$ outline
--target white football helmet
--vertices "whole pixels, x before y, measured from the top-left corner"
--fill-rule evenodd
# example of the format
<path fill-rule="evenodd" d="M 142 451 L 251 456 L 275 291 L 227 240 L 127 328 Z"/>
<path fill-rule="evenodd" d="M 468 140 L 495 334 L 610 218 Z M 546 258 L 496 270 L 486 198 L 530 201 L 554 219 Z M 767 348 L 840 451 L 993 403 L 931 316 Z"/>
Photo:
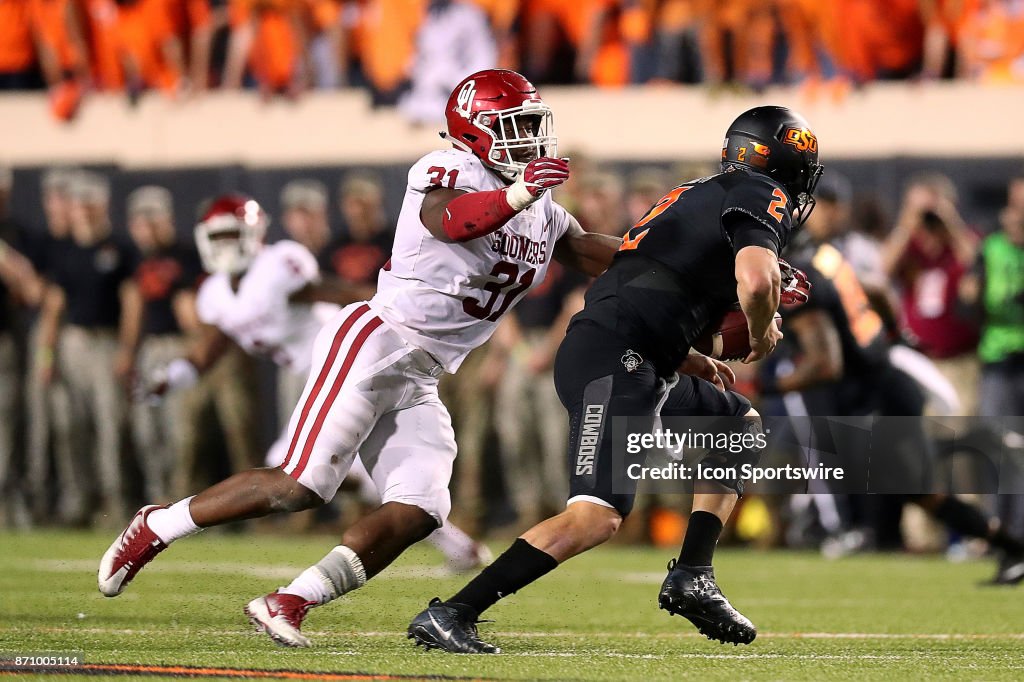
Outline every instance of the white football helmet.
<path fill-rule="evenodd" d="M 240 194 L 227 194 L 215 198 L 203 212 L 200 220 L 195 228 L 195 240 L 205 271 L 212 273 L 222 272 L 231 275 L 240 274 L 247 269 L 262 246 L 269 220 L 266 214 L 257 202 L 250 197 Z"/>

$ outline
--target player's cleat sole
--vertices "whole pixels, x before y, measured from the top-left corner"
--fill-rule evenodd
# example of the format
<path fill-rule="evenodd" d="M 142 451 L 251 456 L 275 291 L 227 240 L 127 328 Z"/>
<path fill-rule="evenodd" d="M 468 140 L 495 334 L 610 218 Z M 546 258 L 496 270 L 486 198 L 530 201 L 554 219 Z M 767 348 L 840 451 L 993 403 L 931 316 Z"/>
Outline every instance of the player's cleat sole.
<path fill-rule="evenodd" d="M 668 611 L 670 615 L 679 615 L 690 621 L 702 635 L 711 640 L 737 645 L 752 643 L 756 637 L 756 628 L 748 619 L 731 606 L 718 587 L 711 567 L 700 567 L 676 566 L 674 559 L 669 565 L 669 573 L 664 582 L 658 598 L 660 608 Z"/>
<path fill-rule="evenodd" d="M 1004 555 L 999 563 L 996 575 L 989 581 L 982 583 L 982 585 L 991 586 L 1014 586 L 1020 584 L 1024 579 L 1024 555 Z"/>
<path fill-rule="evenodd" d="M 427 650 L 438 649 L 451 653 L 474 654 L 500 654 L 500 649 L 481 640 L 478 635 L 475 617 L 471 617 L 464 613 L 465 607 L 457 607 L 434 598 L 425 610 L 414 618 L 407 629 L 407 638 L 413 640 L 416 646 L 422 646 Z"/>
<path fill-rule="evenodd" d="M 142 568 L 167 547 L 149 528 L 146 519 L 151 512 L 165 507 L 157 505 L 147 505 L 138 510 L 129 524 L 107 549 L 101 560 L 97 573 L 98 589 L 105 597 L 115 597 L 121 594 Z"/>
<path fill-rule="evenodd" d="M 253 599 L 242 609 L 256 632 L 265 634 L 274 642 L 279 645 L 292 648 L 305 648 L 313 646 L 312 641 L 300 632 L 299 628 L 312 602 L 307 602 L 299 596 L 276 593 Z"/>

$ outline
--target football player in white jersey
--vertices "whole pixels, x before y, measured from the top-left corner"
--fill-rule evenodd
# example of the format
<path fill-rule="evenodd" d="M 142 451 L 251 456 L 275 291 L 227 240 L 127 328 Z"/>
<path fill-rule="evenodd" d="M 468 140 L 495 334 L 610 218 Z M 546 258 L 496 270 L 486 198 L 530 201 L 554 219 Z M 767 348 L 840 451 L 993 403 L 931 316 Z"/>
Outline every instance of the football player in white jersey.
<path fill-rule="evenodd" d="M 315 338 L 325 322 L 338 313 L 339 305 L 372 296 L 374 287 L 348 285 L 337 280 L 321 279 L 317 260 L 305 246 L 287 239 L 264 247 L 263 241 L 268 220 L 256 201 L 239 193 L 216 197 L 204 207 L 194 233 L 204 268 L 210 275 L 200 286 L 196 301 L 196 314 L 204 326 L 199 341 L 185 358 L 176 359 L 144 380 L 140 397 L 155 398 L 164 393 L 193 386 L 199 375 L 212 367 L 233 342 L 250 355 L 264 356 L 305 380 L 309 375 Z M 452 570 L 461 571 L 479 567 L 490 559 L 489 550 L 449 523 L 426 538 L 445 555 Z M 356 487 L 364 504 L 376 506 L 381 500 L 370 476 L 357 457 L 347 479 Z M 287 430 L 271 446 L 265 459 L 268 467 L 280 466 L 288 452 Z"/>
<path fill-rule="evenodd" d="M 485 70 L 469 76 L 456 87 L 446 104 L 447 138 L 455 149 L 429 153 L 411 167 L 391 260 L 381 272 L 374 298 L 344 307 L 318 334 L 312 352 L 312 371 L 288 427 L 288 451 L 281 467 L 245 471 L 170 507 L 144 506 L 104 555 L 97 576 L 101 593 L 116 597 L 144 566 L 175 540 L 222 523 L 318 506 L 333 498 L 358 452 L 382 497 L 382 504 L 344 532 L 341 543 L 287 586 L 249 602 L 244 610 L 253 624 L 280 645 L 310 646 L 300 627 L 308 611 L 357 588 L 384 569 L 408 547 L 444 524 L 450 509 L 449 484 L 456 447 L 450 416 L 438 397 L 437 382 L 442 372 L 455 372 L 467 354 L 490 337 L 503 313 L 543 279 L 552 258 L 592 276 L 604 272 L 622 241 L 618 238 L 588 233 L 546 192 L 569 178 L 569 161 L 557 157 L 551 111 L 525 77 L 508 70 Z"/>

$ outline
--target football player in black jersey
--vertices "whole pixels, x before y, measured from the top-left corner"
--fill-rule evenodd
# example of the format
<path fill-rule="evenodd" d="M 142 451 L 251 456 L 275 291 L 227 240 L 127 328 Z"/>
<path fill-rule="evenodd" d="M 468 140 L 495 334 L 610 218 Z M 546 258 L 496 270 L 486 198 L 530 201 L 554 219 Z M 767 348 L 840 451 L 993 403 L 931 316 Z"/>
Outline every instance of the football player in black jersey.
<path fill-rule="evenodd" d="M 788 394 L 785 404 L 790 416 L 871 415 L 920 417 L 924 413 L 925 397 L 917 382 L 890 361 L 883 321 L 872 308 L 851 264 L 818 231 L 813 223 L 786 254 L 791 263 L 805 272 L 815 294 L 809 301 L 782 308 L 785 325 L 799 357 L 792 371 L 783 375 L 763 374 L 761 391 L 763 395 Z M 980 509 L 952 495 L 924 493 L 874 497 L 872 503 L 914 503 L 952 531 L 966 537 L 982 538 L 1002 553 L 998 569 L 990 584 L 1013 585 L 1024 581 L 1024 542 L 1001 527 L 998 518 L 991 518 Z M 876 422 L 875 429 L 884 429 L 883 435 L 872 434 L 888 445 L 885 459 L 881 460 L 899 482 L 913 476 L 923 490 L 928 485 L 935 447 L 920 423 L 901 422 Z"/>
<path fill-rule="evenodd" d="M 610 539 L 633 506 L 635 488 L 613 464 L 611 417 L 620 416 L 682 416 L 758 417 L 744 397 L 713 384 L 718 367 L 702 355 L 689 355 L 691 345 L 709 325 L 738 303 L 747 317 L 751 350 L 746 362 L 771 354 L 782 335 L 773 321 L 782 291 L 778 254 L 815 205 L 812 193 L 821 174 L 816 137 L 802 117 L 787 108 L 771 106 L 747 110 L 728 129 L 722 155 L 722 173 L 674 187 L 629 230 L 609 269 L 592 283 L 584 309 L 572 319 L 556 358 L 555 386 L 570 416 L 570 495 L 566 510 L 528 530 L 490 566 L 446 602 L 435 599 L 409 626 L 409 637 L 429 647 L 464 653 L 496 653 L 497 648 L 480 640 L 475 624 L 480 613 L 502 598 L 530 584 L 566 560 Z M 673 560 L 658 598 L 662 608 L 690 619 L 704 635 L 723 642 L 750 643 L 757 634 L 751 622 L 731 606 L 717 586 L 711 564 L 716 543 L 742 489 L 742 481 L 696 483 L 693 510 L 678 560 Z"/>

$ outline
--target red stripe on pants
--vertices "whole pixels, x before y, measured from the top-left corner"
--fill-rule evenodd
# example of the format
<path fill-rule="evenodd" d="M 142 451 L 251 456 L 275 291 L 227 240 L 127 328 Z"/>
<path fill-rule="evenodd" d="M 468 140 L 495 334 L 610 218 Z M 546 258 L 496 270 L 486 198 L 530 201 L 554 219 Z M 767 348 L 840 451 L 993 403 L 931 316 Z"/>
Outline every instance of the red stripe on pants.
<path fill-rule="evenodd" d="M 363 328 L 356 337 L 351 346 L 339 373 L 316 418 L 311 428 L 309 436 L 306 440 L 301 457 L 296 467 L 290 475 L 298 480 L 307 465 L 312 449 L 321 430 L 323 423 L 344 383 L 358 353 L 368 336 L 383 323 L 379 317 L 374 317 Z"/>
<path fill-rule="evenodd" d="M 351 313 L 341 326 L 336 334 L 330 350 L 318 376 L 315 384 L 302 409 L 297 427 L 289 445 L 287 456 L 281 465 L 282 469 L 286 468 L 291 461 L 301 433 L 304 427 L 310 411 L 315 402 L 327 379 L 346 335 L 354 325 L 369 309 L 369 305 L 363 304 Z"/>

